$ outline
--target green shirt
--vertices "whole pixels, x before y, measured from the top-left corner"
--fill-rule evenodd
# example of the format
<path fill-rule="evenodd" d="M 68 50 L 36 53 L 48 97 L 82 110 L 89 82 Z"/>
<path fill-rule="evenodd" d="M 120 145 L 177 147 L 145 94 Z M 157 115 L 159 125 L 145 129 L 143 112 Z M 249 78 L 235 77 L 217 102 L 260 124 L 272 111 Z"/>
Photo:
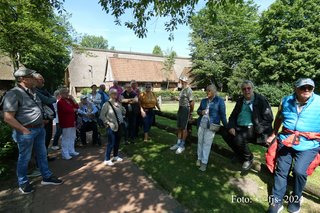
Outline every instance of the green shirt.
<path fill-rule="evenodd" d="M 237 124 L 240 126 L 251 126 L 253 125 L 252 120 L 252 101 L 249 102 L 244 100 L 241 111 L 238 116 L 237 120 Z"/>

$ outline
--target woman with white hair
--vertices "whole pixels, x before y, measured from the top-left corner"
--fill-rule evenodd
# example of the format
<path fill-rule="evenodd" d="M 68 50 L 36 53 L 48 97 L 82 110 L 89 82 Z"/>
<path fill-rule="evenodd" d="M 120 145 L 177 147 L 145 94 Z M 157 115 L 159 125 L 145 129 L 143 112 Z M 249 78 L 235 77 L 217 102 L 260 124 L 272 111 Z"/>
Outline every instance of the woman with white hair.
<path fill-rule="evenodd" d="M 200 171 L 205 171 L 207 166 L 208 160 L 210 153 L 211 147 L 215 133 L 219 130 L 220 126 L 220 120 L 226 128 L 227 124 L 226 113 L 226 109 L 224 101 L 221 97 L 218 97 L 215 85 L 209 85 L 206 90 L 207 94 L 207 97 L 201 100 L 201 102 L 197 112 L 199 116 L 198 123 L 199 128 L 198 129 L 198 150 L 197 148 L 198 159 L 195 165 L 200 166 Z"/>
<path fill-rule="evenodd" d="M 118 152 L 120 144 L 121 136 L 121 131 L 124 120 L 125 109 L 117 100 L 117 96 L 118 94 L 116 89 L 111 89 L 109 90 L 110 100 L 104 104 L 101 110 L 100 117 L 104 124 L 107 129 L 108 141 L 107 147 L 106 150 L 105 159 L 104 163 L 109 166 L 113 166 L 114 165 L 113 161 L 121 162 L 123 159 L 119 157 Z M 113 149 L 113 159 L 111 159 L 111 153 Z"/>
<path fill-rule="evenodd" d="M 75 125 L 76 119 L 76 114 L 77 110 L 79 107 L 77 103 L 74 98 L 70 95 L 69 96 L 69 91 L 67 88 L 63 88 L 61 89 L 60 90 L 60 94 L 61 98 L 57 103 L 57 107 L 59 122 L 59 124 L 62 129 L 61 150 L 62 158 L 66 160 L 71 160 L 72 156 L 76 156 L 80 154 L 79 153 L 75 151 L 74 145 L 76 137 L 76 129 Z"/>

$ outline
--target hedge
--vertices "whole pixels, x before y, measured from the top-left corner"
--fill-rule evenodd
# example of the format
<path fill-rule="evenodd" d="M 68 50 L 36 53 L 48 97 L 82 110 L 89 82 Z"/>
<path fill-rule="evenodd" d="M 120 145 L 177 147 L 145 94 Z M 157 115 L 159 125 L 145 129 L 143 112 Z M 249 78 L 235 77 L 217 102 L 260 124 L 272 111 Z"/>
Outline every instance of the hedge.
<path fill-rule="evenodd" d="M 155 93 L 157 97 L 161 96 L 163 102 L 164 101 L 171 101 L 175 100 L 175 97 L 178 97 L 180 92 L 181 91 L 164 90 L 160 91 L 156 91 Z M 198 102 L 202 99 L 206 97 L 207 95 L 205 91 L 199 90 L 194 90 L 193 93 L 194 100 Z M 226 94 L 227 93 L 222 92 L 218 92 L 218 95 L 223 98 L 225 98 Z"/>

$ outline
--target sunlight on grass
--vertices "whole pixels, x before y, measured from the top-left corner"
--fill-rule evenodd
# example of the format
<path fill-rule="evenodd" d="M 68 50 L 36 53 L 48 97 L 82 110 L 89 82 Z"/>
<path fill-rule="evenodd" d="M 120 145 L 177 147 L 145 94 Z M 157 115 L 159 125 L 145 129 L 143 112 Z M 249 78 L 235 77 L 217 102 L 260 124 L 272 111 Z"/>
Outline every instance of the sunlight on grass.
<path fill-rule="evenodd" d="M 197 157 L 196 151 L 198 146 L 194 144 L 187 146 L 185 152 L 180 155 L 176 155 L 174 151 L 168 149 L 176 140 L 176 135 L 154 127 L 153 126 L 150 133 L 153 141 L 145 143 L 140 139 L 135 145 L 123 146 L 122 151 L 126 153 L 134 162 L 154 179 L 160 187 L 167 191 L 183 205 L 195 213 L 219 212 L 250 213 L 265 212 L 268 207 L 267 196 L 268 183 L 272 183 L 272 176 L 260 173 L 251 172 L 245 176 L 241 176 L 240 171 L 241 165 L 232 163 L 226 158 L 212 151 L 210 155 L 208 166 L 206 172 L 200 172 L 198 168 L 195 164 Z M 256 160 L 264 164 L 264 159 L 265 148 L 257 145 L 250 145 L 250 148 L 253 152 Z M 232 195 L 239 196 L 247 196 L 253 201 L 249 204 L 235 203 L 232 202 Z M 244 190 L 230 183 L 234 179 L 239 181 L 244 180 L 249 180 L 254 183 L 252 187 L 246 185 Z M 176 128 L 176 121 L 157 116 L 155 121 L 168 126 Z M 305 198 L 304 209 L 310 210 L 319 208 L 319 204 Z M 319 186 L 320 172 L 318 167 L 313 176 L 310 177 L 308 182 Z M 220 146 L 229 149 L 228 145 L 224 142 L 221 136 L 216 135 L 214 142 Z M 172 112 L 177 109 L 177 105 L 172 104 L 167 107 L 163 105 L 163 111 L 168 110 Z M 234 103 L 228 103 L 227 108 L 229 113 L 234 108 Z M 197 132 L 194 126 L 192 133 L 195 137 Z"/>

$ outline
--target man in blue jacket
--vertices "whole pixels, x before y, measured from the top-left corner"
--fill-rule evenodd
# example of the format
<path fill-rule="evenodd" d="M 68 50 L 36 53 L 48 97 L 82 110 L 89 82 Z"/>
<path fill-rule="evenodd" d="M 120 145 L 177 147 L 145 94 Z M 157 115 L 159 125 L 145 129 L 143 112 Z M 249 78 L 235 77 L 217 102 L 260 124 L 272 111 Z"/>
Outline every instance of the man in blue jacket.
<path fill-rule="evenodd" d="M 268 212 L 271 213 L 277 213 L 282 211 L 283 207 L 283 202 L 288 202 L 288 209 L 291 213 L 295 212 L 296 213 L 300 212 L 301 207 L 302 193 L 307 181 L 307 169 L 320 150 L 319 136 L 320 130 L 320 96 L 313 93 L 315 85 L 312 79 L 308 78 L 300 79 L 295 83 L 295 92 L 291 95 L 284 97 L 278 111 L 274 125 L 274 132 L 268 139 L 269 144 L 276 136 L 282 123 L 283 129 L 278 135 L 277 166 L 275 172 L 272 194 L 269 198 L 270 206 Z M 287 178 L 292 168 L 294 179 L 293 191 L 291 195 L 285 197 L 287 186 Z"/>

